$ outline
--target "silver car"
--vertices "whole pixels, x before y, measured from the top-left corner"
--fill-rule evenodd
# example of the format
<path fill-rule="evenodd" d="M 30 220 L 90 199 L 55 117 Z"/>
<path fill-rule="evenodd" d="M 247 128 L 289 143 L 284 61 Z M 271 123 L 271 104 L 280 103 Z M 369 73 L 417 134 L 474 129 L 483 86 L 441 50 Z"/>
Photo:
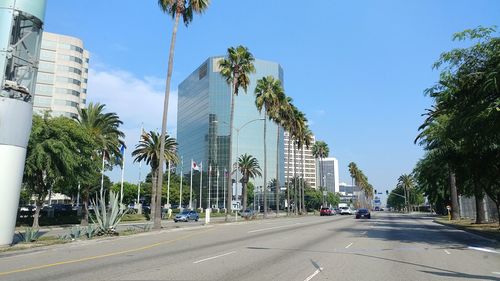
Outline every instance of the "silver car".
<path fill-rule="evenodd" d="M 198 221 L 199 220 L 199 216 L 197 212 L 192 210 L 187 210 L 189 211 L 184 211 L 176 215 L 174 219 L 174 222 L 177 222 L 182 221 L 187 222 L 190 220 Z"/>

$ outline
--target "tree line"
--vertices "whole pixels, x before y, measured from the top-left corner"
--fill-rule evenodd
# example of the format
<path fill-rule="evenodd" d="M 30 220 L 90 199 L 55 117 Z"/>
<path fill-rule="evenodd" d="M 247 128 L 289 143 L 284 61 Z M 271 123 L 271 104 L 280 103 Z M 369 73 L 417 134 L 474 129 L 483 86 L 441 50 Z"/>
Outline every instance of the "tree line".
<path fill-rule="evenodd" d="M 458 195 L 474 196 L 476 203 L 476 223 L 485 223 L 485 213 L 483 200 L 487 194 L 494 201 L 500 214 L 500 38 L 495 27 L 480 27 L 453 34 L 453 40 L 472 44 L 468 47 L 456 48 L 450 51 L 442 53 L 439 59 L 434 63 L 433 68 L 441 71 L 439 81 L 424 92 L 433 99 L 433 105 L 424 112 L 425 121 L 419 128 L 419 133 L 415 142 L 423 146 L 426 152 L 423 158 L 419 160 L 413 172 L 418 188 L 439 211 L 444 211 L 447 205 L 451 205 L 452 219 L 459 219 Z"/>

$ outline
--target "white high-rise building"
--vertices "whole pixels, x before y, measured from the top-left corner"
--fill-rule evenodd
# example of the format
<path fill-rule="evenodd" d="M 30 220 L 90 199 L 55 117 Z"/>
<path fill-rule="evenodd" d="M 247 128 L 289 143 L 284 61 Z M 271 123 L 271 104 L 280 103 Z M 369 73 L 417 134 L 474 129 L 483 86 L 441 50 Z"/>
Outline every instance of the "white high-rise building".
<path fill-rule="evenodd" d="M 82 40 L 74 37 L 46 32 L 43 32 L 38 73 L 37 77 L 33 108 L 34 113 L 42 114 L 46 111 L 50 111 L 52 116 L 59 116 L 74 117 L 78 116 L 78 108 L 84 108 L 86 103 L 88 71 L 89 65 L 89 52 L 84 49 Z"/>
<path fill-rule="evenodd" d="M 318 161 L 318 172 L 317 176 L 319 185 L 323 185 L 327 191 L 338 193 L 340 191 L 339 184 L 339 177 L 338 160 L 332 157 L 330 158 L 325 158 Z M 319 178 L 322 177 L 323 179 Z"/>
<path fill-rule="evenodd" d="M 315 142 L 315 138 L 313 135 L 311 144 L 309 148 L 303 147 L 303 150 L 299 151 L 293 148 L 293 143 L 290 143 L 291 140 L 289 136 L 289 133 L 285 131 L 284 135 L 285 169 L 285 180 L 287 181 L 293 178 L 295 165 L 297 165 L 296 176 L 300 176 L 302 172 L 304 175 L 304 179 L 309 183 L 312 188 L 317 188 L 316 179 L 316 161 L 312 153 L 312 147 Z M 304 156 L 305 162 L 302 161 L 302 152 Z M 288 150 L 290 147 L 290 155 Z"/>

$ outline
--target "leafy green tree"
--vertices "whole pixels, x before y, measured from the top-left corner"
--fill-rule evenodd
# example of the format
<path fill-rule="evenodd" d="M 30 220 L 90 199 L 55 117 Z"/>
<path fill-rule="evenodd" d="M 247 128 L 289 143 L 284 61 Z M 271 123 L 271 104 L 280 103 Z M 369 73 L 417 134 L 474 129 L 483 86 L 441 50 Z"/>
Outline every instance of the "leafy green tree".
<path fill-rule="evenodd" d="M 63 117 L 52 118 L 47 115 L 43 117 L 34 114 L 32 129 L 28 145 L 27 152 L 24 176 L 24 182 L 26 187 L 30 194 L 35 194 L 36 209 L 33 222 L 33 227 L 39 227 L 39 214 L 45 198 L 48 194 L 50 189 L 59 184 L 70 182 L 70 179 L 79 177 L 80 163 L 85 162 L 85 157 L 90 158 L 92 152 L 93 142 L 89 135 L 76 124 L 73 120 Z"/>
<path fill-rule="evenodd" d="M 500 97 L 498 84 L 500 65 L 500 37 L 494 37 L 495 28 L 478 27 L 474 29 L 469 29 L 454 35 L 452 39 L 460 41 L 469 40 L 475 42 L 471 47 L 454 49 L 441 55 L 440 59 L 434 64 L 434 68 L 441 69 L 440 81 L 425 92 L 435 101 L 433 107 L 427 110 L 426 119 L 423 125 L 419 128 L 421 132 L 417 138 L 426 149 L 443 155 L 442 165 L 446 165 L 449 169 L 452 210 L 458 211 L 457 188 L 462 189 L 465 194 L 473 194 L 476 200 L 476 223 L 485 222 L 485 213 L 483 201 L 485 191 L 489 190 L 491 186 L 498 186 L 499 179 L 496 175 L 500 174 L 498 166 L 500 156 L 500 116 L 499 111 Z M 459 215 L 454 211 L 451 215 L 456 219 Z M 455 182 L 461 186 L 455 188 Z"/>
<path fill-rule="evenodd" d="M 101 174 L 100 193 L 103 194 L 104 184 L 104 173 L 105 169 L 111 169 L 116 164 L 120 162 L 122 157 L 120 150 L 120 146 L 124 145 L 123 139 L 126 135 L 119 128 L 122 123 L 117 114 L 112 112 L 105 113 L 105 104 L 95 103 L 89 103 L 86 108 L 78 108 L 79 117 L 75 118 L 79 125 L 90 136 L 94 143 L 94 152 L 92 156 L 87 159 L 82 159 L 81 166 L 88 166 L 91 164 L 82 165 L 87 161 L 91 160 L 97 163 L 101 162 Z M 83 211 L 81 225 L 88 225 L 88 211 L 89 197 L 95 187 L 93 185 L 97 171 L 93 169 L 82 168 L 79 172 L 86 175 L 81 176 Z"/>
<path fill-rule="evenodd" d="M 260 112 L 264 111 L 264 130 L 263 134 L 264 138 L 264 165 L 263 178 L 264 182 L 267 182 L 267 121 L 268 118 L 278 123 L 280 122 L 280 117 L 279 115 L 282 104 L 285 99 L 284 91 L 281 85 L 281 81 L 272 76 L 268 76 L 257 80 L 257 84 L 255 91 L 256 98 L 255 103 L 257 108 Z M 267 217 L 267 188 L 264 188 L 263 198 L 264 202 L 264 217 Z M 276 176 L 278 187 L 279 185 L 279 175 Z M 277 204 L 277 216 L 279 211 L 279 204 Z M 279 127 L 278 129 L 278 144 L 279 142 Z M 277 155 L 277 165 L 279 162 L 279 158 Z M 276 202 L 279 202 L 279 197 Z M 279 193 L 280 192 L 275 193 L 279 195 Z"/>
<path fill-rule="evenodd" d="M 326 198 L 326 202 L 332 206 L 337 206 L 340 202 L 340 196 L 337 194 L 332 192 L 328 192 Z"/>
<path fill-rule="evenodd" d="M 156 194 L 158 194 L 157 187 L 158 182 L 157 179 L 161 170 L 159 166 L 161 150 L 160 136 L 157 132 L 151 131 L 149 133 L 143 132 L 139 141 L 132 153 L 135 162 L 145 161 L 145 163 L 151 167 L 152 184 L 151 201 L 151 220 L 153 220 L 156 214 L 152 211 L 156 209 L 156 204 L 161 205 L 161 202 L 156 202 Z M 169 161 L 176 163 L 179 161 L 176 153 L 177 145 L 176 140 L 168 135 L 166 134 L 164 144 L 163 157 Z M 161 189 L 159 194 L 162 194 L 162 187 Z"/>
<path fill-rule="evenodd" d="M 165 150 L 165 142 L 167 137 L 166 132 L 167 125 L 168 107 L 170 91 L 170 87 L 173 68 L 173 63 L 176 37 L 179 21 L 181 16 L 186 27 L 192 22 L 194 13 L 202 14 L 208 7 L 210 0 L 158 0 L 158 5 L 163 12 L 171 16 L 174 20 L 174 25 L 172 33 L 169 55 L 168 66 L 166 81 L 164 104 L 162 122 L 162 127 L 160 139 L 160 151 Z M 154 229 L 161 229 L 161 211 L 160 204 L 153 209 L 153 204 L 152 206 L 154 221 Z M 162 185 L 159 183 L 163 183 L 163 169 L 165 158 L 160 154 L 158 166 L 159 170 L 158 174 L 157 185 Z M 162 193 L 162 188 L 157 188 L 154 201 L 161 201 Z"/>
<path fill-rule="evenodd" d="M 257 159 L 249 154 L 244 154 L 239 157 L 238 162 L 238 169 L 242 175 L 240 182 L 242 183 L 242 208 L 244 211 L 247 207 L 247 195 L 248 197 L 247 186 L 249 180 L 262 175 L 260 166 Z M 265 201 L 265 196 L 264 199 Z"/>
<path fill-rule="evenodd" d="M 135 202 L 137 199 L 137 191 L 138 187 L 137 184 L 135 184 L 124 181 L 123 186 L 123 203 L 125 204 L 129 204 Z M 120 194 L 121 190 L 121 182 L 117 182 L 112 185 L 111 190 L 116 194 Z M 141 191 L 141 195 L 143 193 L 142 189 Z"/>
<path fill-rule="evenodd" d="M 231 90 L 230 128 L 231 132 L 229 136 L 229 143 L 231 144 L 233 136 L 232 132 L 234 127 L 234 96 L 237 96 L 241 87 L 246 93 L 250 82 L 249 75 L 256 71 L 253 63 L 255 59 L 248 48 L 240 45 L 240 46 L 227 48 L 227 56 L 219 61 L 220 72 L 230 86 Z M 227 206 L 226 221 L 228 221 L 232 206 L 232 188 L 227 188 Z M 232 182 L 231 173 L 228 173 L 226 182 L 228 185 Z M 232 156 L 232 145 L 229 146 L 228 155 Z M 229 164 L 231 167 L 232 163 Z"/>

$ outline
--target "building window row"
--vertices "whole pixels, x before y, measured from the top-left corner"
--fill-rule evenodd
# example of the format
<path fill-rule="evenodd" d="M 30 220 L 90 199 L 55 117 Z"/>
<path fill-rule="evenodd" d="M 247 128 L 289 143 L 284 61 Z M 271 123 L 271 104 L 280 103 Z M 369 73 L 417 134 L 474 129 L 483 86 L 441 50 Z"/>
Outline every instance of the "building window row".
<path fill-rule="evenodd" d="M 77 62 L 77 63 L 82 64 L 82 59 L 74 56 L 61 54 L 57 56 L 59 57 L 58 58 L 62 60 Z"/>
<path fill-rule="evenodd" d="M 82 71 L 80 69 L 73 67 L 61 65 L 58 65 L 58 71 L 61 71 L 75 73 L 79 75 L 83 74 L 82 73 Z"/>
<path fill-rule="evenodd" d="M 56 79 L 57 82 L 74 84 L 80 86 L 81 84 L 81 82 L 79 80 L 71 78 L 66 77 L 62 77 L 58 76 Z"/>
<path fill-rule="evenodd" d="M 40 60 L 49 61 L 55 61 L 55 52 L 47 50 L 41 50 L 40 53 Z"/>
<path fill-rule="evenodd" d="M 80 92 L 79 92 L 75 90 L 63 88 L 56 88 L 56 93 L 62 94 L 66 94 L 75 96 L 79 97 L 80 96 Z"/>
<path fill-rule="evenodd" d="M 72 101 L 56 99 L 54 101 L 55 106 L 56 105 L 61 105 L 68 106 L 77 107 L 80 105 L 77 103 Z"/>
<path fill-rule="evenodd" d="M 66 43 L 61 43 L 60 45 L 61 49 L 64 49 L 76 51 L 80 53 L 83 53 L 83 49 L 80 47 Z"/>

